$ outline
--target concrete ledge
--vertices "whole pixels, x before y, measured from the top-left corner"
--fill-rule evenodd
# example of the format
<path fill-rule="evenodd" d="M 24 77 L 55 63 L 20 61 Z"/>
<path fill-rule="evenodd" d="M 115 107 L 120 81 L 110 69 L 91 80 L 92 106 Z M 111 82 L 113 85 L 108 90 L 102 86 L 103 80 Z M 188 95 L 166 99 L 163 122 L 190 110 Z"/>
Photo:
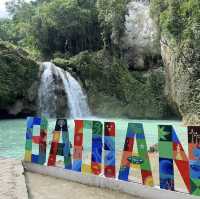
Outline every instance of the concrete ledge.
<path fill-rule="evenodd" d="M 26 162 L 23 162 L 23 167 L 24 165 L 25 170 L 33 172 L 58 178 L 65 179 L 71 181 L 76 182 L 87 185 L 92 186 L 103 188 L 107 188 L 112 190 L 116 190 L 122 192 L 135 196 L 142 198 L 149 199 L 197 199 L 197 197 L 188 194 L 170 191 L 160 189 L 155 187 L 153 188 L 139 184 L 131 182 L 127 182 L 108 178 L 105 178 L 100 176 L 96 176 L 89 174 L 84 176 L 81 173 L 56 167 L 48 167 Z"/>
<path fill-rule="evenodd" d="M 26 188 L 25 178 L 23 174 L 24 173 L 24 169 L 20 160 L 18 160 L 11 158 L 6 158 L 0 157 L 0 198 L 3 199 L 9 199 L 13 198 L 18 199 L 28 199 L 27 186 Z"/>

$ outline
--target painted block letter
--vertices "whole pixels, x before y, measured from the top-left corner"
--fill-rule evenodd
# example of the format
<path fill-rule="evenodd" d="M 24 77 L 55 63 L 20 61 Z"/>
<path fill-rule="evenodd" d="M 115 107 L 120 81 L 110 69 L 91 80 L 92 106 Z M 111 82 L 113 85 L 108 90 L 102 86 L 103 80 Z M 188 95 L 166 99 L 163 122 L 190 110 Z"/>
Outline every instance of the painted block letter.
<path fill-rule="evenodd" d="M 46 119 L 45 118 L 33 117 L 28 117 L 27 120 L 26 140 L 25 151 L 25 156 L 24 160 L 30 162 L 43 165 L 46 161 L 46 147 L 47 133 L 48 123 Z M 39 154 L 32 154 L 32 143 L 40 145 L 39 146 Z M 40 126 L 40 135 L 38 136 L 33 135 L 33 129 L 35 125 Z"/>

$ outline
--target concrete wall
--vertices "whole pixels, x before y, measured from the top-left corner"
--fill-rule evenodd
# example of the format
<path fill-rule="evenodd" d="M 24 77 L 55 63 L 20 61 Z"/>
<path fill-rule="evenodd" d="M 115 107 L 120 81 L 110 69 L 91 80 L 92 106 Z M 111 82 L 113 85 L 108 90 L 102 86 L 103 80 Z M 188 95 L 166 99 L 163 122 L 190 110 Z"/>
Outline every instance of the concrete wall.
<path fill-rule="evenodd" d="M 134 196 L 135 196 L 147 199 L 197 199 L 197 197 L 188 194 L 171 191 L 164 190 L 159 189 L 159 187 L 155 187 L 153 188 L 149 187 L 139 184 L 131 182 L 128 182 L 112 179 L 107 178 L 99 176 L 95 176 L 90 174 L 85 175 L 85 176 L 81 173 L 63 169 L 63 168 L 43 166 L 31 163 L 25 162 L 23 162 L 23 167 L 24 165 L 25 170 L 42 174 L 67 180 L 76 182 L 87 185 L 92 186 L 103 188 L 106 188 L 130 194 Z"/>

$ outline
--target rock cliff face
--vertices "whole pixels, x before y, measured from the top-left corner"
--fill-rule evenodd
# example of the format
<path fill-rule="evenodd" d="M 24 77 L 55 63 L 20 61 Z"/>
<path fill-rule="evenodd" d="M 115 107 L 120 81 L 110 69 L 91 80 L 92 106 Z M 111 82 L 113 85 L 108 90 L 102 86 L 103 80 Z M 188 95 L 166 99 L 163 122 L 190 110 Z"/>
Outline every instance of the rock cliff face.
<path fill-rule="evenodd" d="M 28 57 L 28 55 L 24 50 L 19 49 L 12 45 L 5 42 L 0 41 L 0 118 L 24 117 L 28 115 L 35 114 L 37 110 L 36 106 L 37 100 L 38 81 L 38 77 L 39 65 Z"/>
<path fill-rule="evenodd" d="M 200 2 L 191 0 L 190 2 L 186 1 L 182 1 L 180 2 L 172 0 L 164 2 L 160 0 L 157 0 L 156 3 L 152 0 L 152 7 L 155 6 L 153 12 L 155 15 L 155 21 L 159 22 L 158 25 L 160 30 L 161 42 L 161 52 L 164 63 L 165 69 L 165 94 L 167 97 L 169 104 L 173 107 L 174 111 L 179 112 L 185 123 L 193 125 L 194 124 L 198 124 L 200 120 L 200 70 L 200 28 L 199 23 L 200 17 L 199 12 Z"/>
<path fill-rule="evenodd" d="M 161 50 L 164 63 L 165 67 L 165 81 L 166 79 L 165 88 L 165 93 L 167 97 L 169 104 L 173 107 L 174 111 L 179 112 L 186 123 L 191 124 L 196 124 L 200 119 L 200 107 L 199 103 L 200 97 L 199 93 L 200 89 L 200 78 L 194 76 L 194 66 L 189 62 L 190 57 L 186 57 L 191 55 L 189 55 L 188 48 L 180 48 L 172 43 L 169 39 L 163 37 L 161 41 Z M 186 52 L 187 56 L 184 56 Z"/>
<path fill-rule="evenodd" d="M 156 67 L 159 63 L 161 59 L 160 55 L 159 32 L 154 21 L 153 20 L 150 15 L 150 5 L 148 0 L 131 0 L 127 5 L 128 13 L 125 18 L 125 31 L 124 35 L 122 39 L 122 48 L 127 59 L 130 68 L 134 70 L 147 70 L 152 67 Z"/>

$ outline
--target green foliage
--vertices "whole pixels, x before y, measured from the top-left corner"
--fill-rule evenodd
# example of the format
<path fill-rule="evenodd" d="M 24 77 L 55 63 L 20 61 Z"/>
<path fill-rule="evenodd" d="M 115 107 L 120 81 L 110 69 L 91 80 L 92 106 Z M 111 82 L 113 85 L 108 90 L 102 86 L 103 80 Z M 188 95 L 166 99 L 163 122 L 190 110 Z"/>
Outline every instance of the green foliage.
<path fill-rule="evenodd" d="M 161 32 L 167 35 L 172 37 L 178 42 L 182 40 L 188 39 L 194 39 L 199 36 L 199 28 L 200 12 L 199 13 L 200 6 L 200 2 L 197 0 L 155 0 L 151 1 L 151 12 L 157 22 L 158 22 L 161 29 Z"/>
<path fill-rule="evenodd" d="M 11 38 L 12 31 L 11 33 L 10 31 L 11 29 L 10 20 L 6 19 L 2 19 L 1 21 L 0 19 L 0 38 L 3 40 L 7 40 L 8 42 Z"/>
<path fill-rule="evenodd" d="M 0 39 L 5 40 L 3 41 L 8 41 L 29 51 L 33 57 L 38 58 L 39 53 L 37 49 L 35 48 L 33 35 L 30 33 L 32 28 L 31 24 L 32 16 L 34 15 L 35 11 L 35 7 L 32 3 L 28 3 L 24 1 L 20 0 L 17 1 L 13 0 L 7 4 L 7 8 L 9 12 L 12 17 L 11 19 L 1 19 L 0 22 Z"/>
<path fill-rule="evenodd" d="M 119 46 L 120 44 L 120 39 L 123 33 L 124 33 L 125 27 L 124 23 L 125 21 L 125 15 L 127 11 L 126 8 L 126 6 L 129 1 L 130 0 L 109 0 L 111 1 L 103 0 L 97 0 L 97 7 L 99 20 L 101 24 L 102 30 L 103 28 L 102 35 L 103 39 L 105 48 L 110 48 L 112 44 L 112 38 L 114 42 L 114 44 Z"/>
<path fill-rule="evenodd" d="M 56 65 L 61 67 L 66 70 L 70 71 L 72 74 L 80 79 L 87 93 L 90 102 L 90 106 L 95 108 L 93 109 L 98 111 L 98 113 L 106 114 L 108 116 L 124 116 L 134 118 L 163 118 L 170 115 L 165 97 L 164 96 L 164 85 L 165 81 L 164 76 L 164 71 L 160 70 L 155 70 L 149 71 L 143 74 L 135 72 L 130 73 L 126 64 L 119 59 L 112 56 L 108 51 L 102 50 L 94 53 L 90 53 L 87 51 L 81 53 L 67 60 L 65 59 L 58 58 L 53 61 Z"/>
<path fill-rule="evenodd" d="M 50 58 L 53 54 L 58 52 L 73 55 L 84 50 L 96 50 L 101 48 L 102 44 L 101 35 L 101 31 L 98 20 L 96 6 L 96 0 L 53 0 L 39 0 L 31 2 L 27 2 L 23 0 L 10 0 L 6 7 L 13 19 L 0 22 L 0 37 L 2 40 L 6 40 L 26 49 L 34 56 L 39 57 L 39 50 L 43 56 Z"/>
<path fill-rule="evenodd" d="M 171 6 L 172 8 L 174 4 L 174 8 L 171 10 L 175 10 L 176 7 L 178 9 L 177 10 L 173 12 L 173 16 L 169 12 L 168 16 L 167 13 L 169 8 L 161 14 L 162 21 L 161 25 L 163 28 L 164 33 L 169 34 L 171 34 L 175 44 L 176 44 L 178 49 L 179 49 L 177 53 L 179 61 L 180 61 L 185 69 L 187 69 L 189 65 L 193 70 L 192 74 L 190 74 L 194 77 L 192 78 L 199 79 L 200 75 L 200 67 L 199 69 L 200 61 L 200 27 L 199 23 L 200 19 L 200 1 L 196 0 L 183 0 L 185 1 L 180 1 L 179 4 L 172 2 L 171 1 Z M 164 16 L 168 22 L 167 27 L 164 23 Z"/>
<path fill-rule="evenodd" d="M 166 100 L 163 93 L 164 83 L 163 71 L 158 71 L 154 70 L 140 73 L 134 71 L 130 72 L 127 65 L 122 59 L 120 47 L 122 43 L 121 39 L 125 30 L 125 16 L 127 13 L 127 4 L 130 0 L 39 0 L 27 2 L 23 0 L 11 0 L 7 7 L 12 18 L 0 21 L 0 39 L 8 41 L 27 50 L 34 58 L 49 59 L 55 58 L 54 63 L 62 68 L 71 72 L 80 80 L 88 94 L 91 106 L 98 106 L 103 100 L 110 102 L 102 108 L 109 110 L 113 103 L 113 109 L 121 110 L 124 116 L 134 117 L 159 118 L 164 117 L 169 114 L 166 112 L 167 106 Z M 0 73 L 0 106 L 7 103 L 11 104 L 19 98 L 26 98 L 26 91 L 37 77 L 38 65 L 30 59 L 25 59 L 26 56 L 22 54 L 13 46 L 8 46 L 0 57 L 0 66 L 4 72 Z M 182 31 L 180 34 L 175 20 L 179 20 L 183 30 L 185 26 L 180 18 L 185 7 L 180 7 L 178 2 L 167 0 L 151 0 L 153 16 L 157 19 L 157 23 L 161 26 L 161 31 L 173 36 L 178 35 L 175 39 L 179 39 L 185 35 L 193 35 L 190 31 Z M 99 106 L 99 110 L 103 107 Z"/>
<path fill-rule="evenodd" d="M 38 9 L 38 13 L 34 16 L 32 24 L 32 33 L 35 39 L 37 47 L 46 55 L 51 55 L 57 51 L 64 53 L 69 52 L 73 55 L 85 50 L 95 50 L 101 48 L 100 28 L 99 28 L 97 16 L 95 8 L 95 2 L 91 3 L 92 2 L 88 0 L 83 2 L 66 0 L 56 0 L 49 3 L 43 3 Z"/>
<path fill-rule="evenodd" d="M 19 45 L 31 51 L 35 52 L 38 48 L 45 57 L 50 57 L 56 52 L 75 54 L 87 49 L 90 50 L 95 50 L 101 48 L 101 40 L 100 29 L 98 21 L 96 9 L 95 5 L 96 1 L 68 0 L 57 0 L 53 1 L 49 0 L 37 1 L 28 3 L 22 0 L 19 1 L 11 0 L 7 7 L 12 17 L 11 23 L 14 24 L 13 31 L 16 34 L 12 36 L 11 41 L 15 44 Z M 16 39 L 15 35 L 19 36 Z M 5 36 L 0 38 L 5 39 Z"/>
<path fill-rule="evenodd" d="M 4 107 L 10 105 L 11 105 L 16 102 L 17 99 L 21 99 L 25 100 L 29 97 L 27 93 L 29 88 L 30 88 L 34 81 L 37 81 L 39 67 L 34 61 L 27 57 L 28 54 L 24 51 L 6 42 L 4 42 L 0 41 L 0 107 Z"/>
<path fill-rule="evenodd" d="M 39 0 L 28 2 L 24 0 L 10 0 L 7 4 L 7 9 L 12 17 L 9 23 L 5 21 L 0 24 L 0 30 L 4 29 L 4 35 L 0 34 L 0 38 L 11 42 L 22 47 L 31 52 L 34 56 L 38 57 L 40 52 L 44 57 L 49 58 L 55 53 L 59 52 L 65 54 L 74 55 L 82 51 L 89 50 L 93 51 L 101 49 L 104 42 L 104 47 L 111 50 L 111 49 L 118 53 L 120 48 L 120 39 L 123 34 L 125 29 L 124 22 L 125 22 L 126 6 L 129 0 L 109 0 L 111 1 L 103 0 Z"/>
<path fill-rule="evenodd" d="M 193 72 L 192 76 L 198 79 L 200 76 L 200 71 L 199 67 L 200 61 L 200 27 L 199 23 L 200 19 L 200 1 L 196 0 L 184 0 L 180 1 L 174 0 L 167 0 L 163 1 L 159 0 L 155 0 L 151 2 L 152 14 L 157 18 L 160 24 L 159 25 L 161 29 L 161 34 L 170 39 L 174 46 L 178 49 L 176 53 L 177 53 L 178 60 L 182 63 L 182 65 L 186 70 L 189 64 L 193 68 Z M 159 12 L 156 11 L 159 10 Z"/>
<path fill-rule="evenodd" d="M 157 6 L 162 4 L 162 0 L 155 0 L 150 2 L 152 7 L 152 13 L 157 20 L 158 24 L 160 27 L 162 37 L 164 42 L 163 45 L 167 46 L 166 56 L 169 60 L 171 68 L 173 72 L 173 79 L 170 85 L 173 91 L 174 89 L 176 94 L 172 96 L 172 100 L 179 109 L 181 113 L 187 120 L 191 121 L 194 119 L 191 115 L 196 115 L 198 119 L 200 114 L 199 111 L 200 108 L 199 103 L 200 95 L 199 95 L 200 63 L 200 11 L 200 0 L 165 0 L 164 3 L 165 4 L 164 9 L 160 9 L 158 13 L 156 13 Z M 178 92 L 181 87 L 185 89 L 183 92 Z"/>

